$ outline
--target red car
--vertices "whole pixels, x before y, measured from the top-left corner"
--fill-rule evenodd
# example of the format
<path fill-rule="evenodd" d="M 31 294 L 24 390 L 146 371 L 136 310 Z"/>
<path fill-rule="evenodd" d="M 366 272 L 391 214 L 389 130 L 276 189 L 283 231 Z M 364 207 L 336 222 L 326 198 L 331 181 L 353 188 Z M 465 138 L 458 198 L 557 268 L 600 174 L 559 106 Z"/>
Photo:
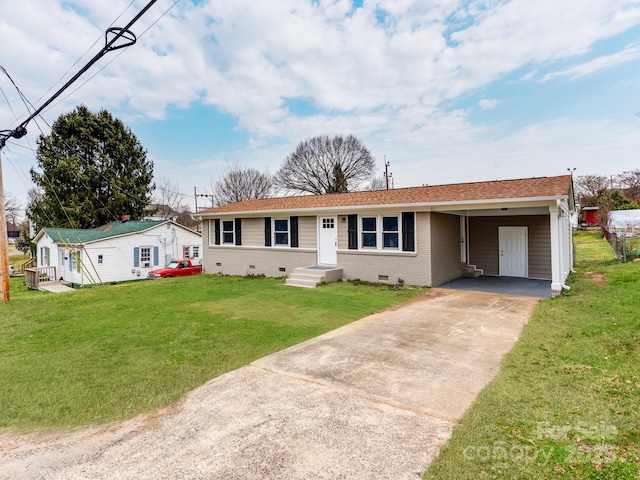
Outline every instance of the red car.
<path fill-rule="evenodd" d="M 183 259 L 181 260 L 172 260 L 166 267 L 152 270 L 148 274 L 148 279 L 175 277 L 195 275 L 202 273 L 203 269 L 202 265 L 193 265 L 189 259 Z"/>

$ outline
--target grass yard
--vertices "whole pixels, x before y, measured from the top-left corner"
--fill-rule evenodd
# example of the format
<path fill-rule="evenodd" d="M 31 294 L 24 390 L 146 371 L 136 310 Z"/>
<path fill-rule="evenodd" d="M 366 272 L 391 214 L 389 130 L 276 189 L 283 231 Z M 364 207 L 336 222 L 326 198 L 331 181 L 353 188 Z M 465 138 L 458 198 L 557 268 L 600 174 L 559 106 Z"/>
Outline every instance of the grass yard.
<path fill-rule="evenodd" d="M 620 263 L 614 257 L 609 246 L 598 234 L 576 232 L 577 273 L 570 278 L 571 291 L 557 298 L 541 301 L 513 349 L 504 358 L 500 373 L 482 392 L 455 429 L 452 437 L 425 474 L 424 479 L 616 479 L 640 479 L 640 308 L 640 262 Z"/>
<path fill-rule="evenodd" d="M 122 419 L 175 402 L 185 393 L 210 379 L 260 358 L 416 296 L 426 290 L 421 288 L 392 289 L 382 286 L 336 283 L 323 285 L 313 290 L 285 287 L 282 280 L 259 277 L 223 277 L 201 275 L 191 277 L 137 282 L 84 289 L 60 295 L 26 290 L 23 278 L 11 278 L 11 302 L 0 304 L 0 429 L 16 431 L 62 427 L 76 427 Z"/>

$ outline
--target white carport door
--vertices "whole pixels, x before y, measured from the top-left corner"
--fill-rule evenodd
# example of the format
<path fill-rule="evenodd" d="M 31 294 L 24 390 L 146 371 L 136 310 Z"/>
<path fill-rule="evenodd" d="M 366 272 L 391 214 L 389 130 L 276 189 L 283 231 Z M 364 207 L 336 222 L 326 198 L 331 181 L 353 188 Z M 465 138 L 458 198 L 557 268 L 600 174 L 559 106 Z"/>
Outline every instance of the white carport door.
<path fill-rule="evenodd" d="M 527 243 L 528 231 L 528 227 L 499 227 L 499 276 L 523 277 L 527 277 L 527 253 L 528 247 Z"/>

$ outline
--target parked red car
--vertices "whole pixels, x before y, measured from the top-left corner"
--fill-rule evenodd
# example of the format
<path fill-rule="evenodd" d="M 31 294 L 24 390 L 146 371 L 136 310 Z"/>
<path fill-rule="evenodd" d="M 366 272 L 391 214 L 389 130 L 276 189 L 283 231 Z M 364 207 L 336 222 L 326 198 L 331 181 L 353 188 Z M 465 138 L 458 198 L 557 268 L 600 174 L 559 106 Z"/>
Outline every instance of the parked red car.
<path fill-rule="evenodd" d="M 148 274 L 149 279 L 176 277 L 195 275 L 202 273 L 203 268 L 202 265 L 193 265 L 189 259 L 182 259 L 180 260 L 172 260 L 166 267 L 152 270 Z"/>

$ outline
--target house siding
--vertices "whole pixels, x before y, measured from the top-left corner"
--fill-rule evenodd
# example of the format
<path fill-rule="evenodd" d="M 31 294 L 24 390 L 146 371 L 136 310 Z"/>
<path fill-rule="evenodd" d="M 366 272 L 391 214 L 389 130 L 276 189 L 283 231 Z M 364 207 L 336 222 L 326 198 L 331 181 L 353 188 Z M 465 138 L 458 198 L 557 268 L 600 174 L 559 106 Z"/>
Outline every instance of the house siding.
<path fill-rule="evenodd" d="M 262 247 L 249 248 L 239 247 L 209 246 L 204 257 L 204 268 L 207 273 L 216 273 L 228 275 L 263 275 L 273 277 L 289 276 L 295 268 L 313 265 L 316 263 L 316 252 L 294 248 Z"/>
<path fill-rule="evenodd" d="M 264 247 L 264 222 L 263 218 L 242 218 L 242 245 L 249 246 Z M 212 225 L 213 221 L 211 221 Z"/>
<path fill-rule="evenodd" d="M 298 219 L 299 248 L 317 248 L 317 216 L 300 216 Z"/>
<path fill-rule="evenodd" d="M 551 279 L 551 242 L 549 217 L 545 215 L 527 216 L 469 217 L 469 263 L 484 271 L 484 275 L 499 275 L 499 247 L 498 226 L 528 226 L 528 278 Z"/>
<path fill-rule="evenodd" d="M 395 284 L 401 278 L 406 284 L 428 286 L 432 284 L 430 260 L 431 254 L 431 235 L 430 212 L 420 212 L 415 215 L 415 252 L 394 252 L 359 250 L 348 250 L 348 230 L 347 222 L 342 222 L 339 216 L 338 243 L 338 266 L 342 268 L 344 278 L 349 280 L 358 279 L 365 281 Z"/>
<path fill-rule="evenodd" d="M 447 282 L 461 276 L 460 259 L 460 217 L 456 215 L 443 214 L 439 213 L 431 213 L 431 262 L 432 286 L 436 286 Z"/>

